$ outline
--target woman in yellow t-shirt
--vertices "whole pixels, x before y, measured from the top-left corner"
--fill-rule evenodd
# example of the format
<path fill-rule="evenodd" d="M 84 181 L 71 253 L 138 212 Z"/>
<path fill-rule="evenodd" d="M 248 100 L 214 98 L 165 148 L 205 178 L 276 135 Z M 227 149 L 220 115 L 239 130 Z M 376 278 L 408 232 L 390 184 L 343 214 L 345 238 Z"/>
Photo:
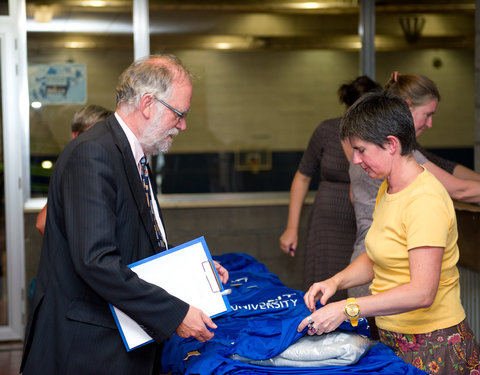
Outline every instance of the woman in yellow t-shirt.
<path fill-rule="evenodd" d="M 320 334 L 333 331 L 348 317 L 354 326 L 360 317 L 375 317 L 381 341 L 392 348 L 404 360 L 430 373 L 447 374 L 473 374 L 480 370 L 478 345 L 466 320 L 460 297 L 459 275 L 456 265 L 459 255 L 457 244 L 458 233 L 455 213 L 452 201 L 442 184 L 429 172 L 415 161 L 412 155 L 416 140 L 413 120 L 407 103 L 401 97 L 386 93 L 371 93 L 361 98 L 347 111 L 342 121 L 341 138 L 350 142 L 353 149 L 353 162 L 360 165 L 371 178 L 385 179 L 378 192 L 373 222 L 365 241 L 366 251 L 346 268 L 329 279 L 313 284 L 305 295 L 305 303 L 313 313 L 301 322 L 297 330 L 301 331 L 308 326 L 308 334 Z M 338 290 L 371 282 L 371 295 L 326 304 L 329 298 Z M 325 306 L 315 311 L 315 304 L 318 299 Z"/>

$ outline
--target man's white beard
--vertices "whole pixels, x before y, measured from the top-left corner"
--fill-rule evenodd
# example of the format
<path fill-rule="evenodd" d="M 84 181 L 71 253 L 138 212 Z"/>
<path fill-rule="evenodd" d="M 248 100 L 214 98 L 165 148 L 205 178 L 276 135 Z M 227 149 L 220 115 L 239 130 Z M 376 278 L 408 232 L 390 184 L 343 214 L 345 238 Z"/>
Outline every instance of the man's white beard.
<path fill-rule="evenodd" d="M 167 153 L 172 145 L 173 139 L 180 132 L 176 127 L 172 128 L 167 131 L 162 131 L 161 127 L 155 119 L 145 130 L 142 135 L 139 139 L 140 144 L 141 144 L 144 151 L 147 155 L 155 155 L 161 153 Z"/>

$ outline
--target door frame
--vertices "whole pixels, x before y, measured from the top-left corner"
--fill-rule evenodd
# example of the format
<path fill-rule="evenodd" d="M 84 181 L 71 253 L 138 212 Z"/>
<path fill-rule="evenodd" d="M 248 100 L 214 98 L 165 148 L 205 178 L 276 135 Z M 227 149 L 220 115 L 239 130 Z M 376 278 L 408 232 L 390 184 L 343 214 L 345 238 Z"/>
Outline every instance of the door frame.
<path fill-rule="evenodd" d="M 1 74 L 3 141 L 4 163 L 6 257 L 8 312 L 8 324 L 0 326 L 0 341 L 23 339 L 25 327 L 25 312 L 26 308 L 25 295 L 24 220 L 24 203 L 26 199 L 25 192 L 29 192 L 29 163 L 25 162 L 28 148 L 28 122 L 29 114 L 26 47 L 26 15 L 25 0 L 9 0 L 9 15 L 0 16 L 0 58 Z"/>

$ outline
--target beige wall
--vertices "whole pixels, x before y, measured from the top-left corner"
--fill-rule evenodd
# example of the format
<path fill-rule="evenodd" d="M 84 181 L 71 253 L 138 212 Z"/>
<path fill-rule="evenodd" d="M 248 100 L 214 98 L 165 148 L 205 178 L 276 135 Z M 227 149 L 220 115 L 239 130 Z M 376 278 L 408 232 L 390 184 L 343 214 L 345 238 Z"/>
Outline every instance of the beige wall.
<path fill-rule="evenodd" d="M 305 148 L 313 130 L 321 120 L 339 115 L 345 110 L 339 102 L 336 91 L 343 82 L 356 76 L 358 54 L 350 52 L 316 51 L 306 51 L 286 52 L 280 51 L 238 52 L 226 52 L 182 51 L 178 55 L 201 76 L 196 84 L 192 109 L 188 132 L 176 139 L 172 152 L 207 151 L 226 151 L 263 146 L 276 151 L 301 150 Z"/>
<path fill-rule="evenodd" d="M 433 128 L 423 133 L 419 140 L 423 146 L 444 148 L 453 147 L 473 147 L 474 141 L 474 98 L 475 92 L 474 69 L 474 50 L 424 50 L 412 52 L 377 52 L 377 78 L 379 82 L 386 83 L 392 71 L 396 70 L 402 73 L 416 73 L 426 75 L 436 83 L 440 91 L 441 99 L 436 113 L 433 119 Z M 432 65 L 435 59 L 439 59 L 442 67 L 436 68 Z"/>
<path fill-rule="evenodd" d="M 292 151 L 304 149 L 313 130 L 321 120 L 341 115 L 344 109 L 338 100 L 336 92 L 341 83 L 353 79 L 358 73 L 358 53 L 326 50 L 270 51 L 226 51 L 185 50 L 176 52 L 198 77 L 194 84 L 194 96 L 187 124 L 189 130 L 175 140 L 171 153 L 232 151 L 243 149 L 263 147 L 276 151 Z M 413 51 L 377 52 L 377 80 L 384 85 L 392 70 L 398 70 L 403 73 L 420 73 L 428 76 L 438 83 L 442 98 L 438 111 L 434 119 L 434 129 L 426 132 L 421 139 L 422 145 L 430 147 L 473 147 L 474 117 L 474 51 L 465 50 L 411 50 Z M 70 61 L 87 64 L 88 103 L 98 104 L 114 109 L 114 91 L 119 73 L 130 63 L 132 53 L 128 50 L 53 50 L 46 51 L 29 50 L 29 63 L 54 63 Z M 58 153 L 70 139 L 70 121 L 73 113 L 82 106 L 48 106 L 40 111 L 32 111 L 31 122 L 31 154 Z M 434 68 L 433 61 L 437 58 L 443 62 L 440 68 Z"/>

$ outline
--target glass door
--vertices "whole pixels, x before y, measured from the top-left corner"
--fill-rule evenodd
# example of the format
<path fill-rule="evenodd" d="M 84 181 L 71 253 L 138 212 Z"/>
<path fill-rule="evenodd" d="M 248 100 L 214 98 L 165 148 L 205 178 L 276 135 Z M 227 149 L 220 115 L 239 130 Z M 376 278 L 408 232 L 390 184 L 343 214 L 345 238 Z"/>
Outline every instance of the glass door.
<path fill-rule="evenodd" d="M 23 339 L 26 314 L 25 292 L 23 207 L 24 201 L 24 162 L 25 138 L 23 134 L 28 127 L 28 93 L 26 81 L 26 59 L 25 4 L 24 0 L 8 0 L 8 6 L 0 0 L 0 160 L 0 341 Z"/>

